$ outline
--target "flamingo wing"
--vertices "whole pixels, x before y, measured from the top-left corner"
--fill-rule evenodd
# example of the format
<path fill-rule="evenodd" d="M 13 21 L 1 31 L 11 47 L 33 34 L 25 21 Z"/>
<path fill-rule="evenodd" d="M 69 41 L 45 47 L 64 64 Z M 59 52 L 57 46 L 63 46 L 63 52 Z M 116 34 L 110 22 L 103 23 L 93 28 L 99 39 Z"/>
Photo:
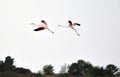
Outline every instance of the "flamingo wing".
<path fill-rule="evenodd" d="M 39 27 L 36 29 L 34 29 L 34 31 L 38 31 L 46 29 L 43 27 Z"/>
<path fill-rule="evenodd" d="M 73 24 L 76 25 L 80 26 L 82 24 L 76 23 Z"/>

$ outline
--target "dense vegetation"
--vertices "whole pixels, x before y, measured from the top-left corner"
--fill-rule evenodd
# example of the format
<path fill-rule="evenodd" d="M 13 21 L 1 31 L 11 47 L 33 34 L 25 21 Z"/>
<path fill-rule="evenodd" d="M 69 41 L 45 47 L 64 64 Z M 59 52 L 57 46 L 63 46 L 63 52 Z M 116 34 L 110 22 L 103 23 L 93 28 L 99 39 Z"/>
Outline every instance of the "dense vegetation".
<path fill-rule="evenodd" d="M 112 64 L 109 64 L 105 67 L 94 66 L 89 62 L 87 62 L 83 60 L 79 60 L 76 62 L 69 65 L 65 64 L 62 66 L 59 74 L 55 74 L 54 71 L 54 66 L 50 65 L 46 65 L 43 67 L 43 71 L 39 71 L 38 73 L 32 73 L 30 69 L 23 68 L 21 67 L 15 67 L 17 66 L 13 65 L 14 61 L 14 59 L 9 56 L 8 55 L 5 59 L 5 61 L 0 61 L 0 77 L 99 77 L 97 76 L 102 77 L 120 77 L 120 71 L 118 67 Z"/>

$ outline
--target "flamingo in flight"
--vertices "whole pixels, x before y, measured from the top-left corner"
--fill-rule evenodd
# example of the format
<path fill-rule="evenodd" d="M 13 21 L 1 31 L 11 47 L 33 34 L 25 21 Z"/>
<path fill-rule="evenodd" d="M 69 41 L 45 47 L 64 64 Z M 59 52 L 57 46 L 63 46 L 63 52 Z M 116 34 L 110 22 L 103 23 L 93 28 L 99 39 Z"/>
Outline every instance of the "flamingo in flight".
<path fill-rule="evenodd" d="M 38 25 L 34 23 L 31 23 L 31 25 L 33 25 L 40 26 L 37 28 L 33 30 L 35 31 L 39 31 L 47 29 L 48 30 L 52 33 L 55 33 L 49 29 L 45 20 L 40 21 L 44 24 L 40 25 Z"/>
<path fill-rule="evenodd" d="M 64 27 L 69 27 L 73 29 L 76 33 L 79 37 L 80 35 L 74 27 L 75 26 L 77 25 L 78 26 L 82 25 L 78 23 L 71 23 L 73 22 L 69 20 L 68 23 L 70 24 L 67 26 L 63 26 L 59 25 L 57 26 Z"/>

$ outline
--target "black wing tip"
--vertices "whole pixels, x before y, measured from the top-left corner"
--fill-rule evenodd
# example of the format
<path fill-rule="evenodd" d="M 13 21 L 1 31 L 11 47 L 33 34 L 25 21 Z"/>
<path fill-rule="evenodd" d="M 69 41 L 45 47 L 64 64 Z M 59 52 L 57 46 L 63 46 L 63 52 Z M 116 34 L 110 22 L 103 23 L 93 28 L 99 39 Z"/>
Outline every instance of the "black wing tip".
<path fill-rule="evenodd" d="M 79 26 L 81 26 L 81 24 L 76 24 Z"/>
<path fill-rule="evenodd" d="M 39 29 L 34 29 L 34 31 L 39 31 Z"/>

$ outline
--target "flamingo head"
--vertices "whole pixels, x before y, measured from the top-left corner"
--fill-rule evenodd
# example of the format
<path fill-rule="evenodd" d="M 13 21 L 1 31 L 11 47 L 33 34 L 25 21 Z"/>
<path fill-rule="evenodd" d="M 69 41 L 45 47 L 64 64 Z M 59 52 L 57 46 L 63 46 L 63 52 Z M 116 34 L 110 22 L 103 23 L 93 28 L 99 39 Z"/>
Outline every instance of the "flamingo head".
<path fill-rule="evenodd" d="M 46 25 L 48 24 L 44 21 L 46 20 L 41 20 L 41 22 L 45 24 Z"/>
<path fill-rule="evenodd" d="M 42 20 L 40 21 L 43 23 L 46 21 Z"/>
<path fill-rule="evenodd" d="M 72 24 L 72 21 L 68 20 L 68 23 Z"/>

